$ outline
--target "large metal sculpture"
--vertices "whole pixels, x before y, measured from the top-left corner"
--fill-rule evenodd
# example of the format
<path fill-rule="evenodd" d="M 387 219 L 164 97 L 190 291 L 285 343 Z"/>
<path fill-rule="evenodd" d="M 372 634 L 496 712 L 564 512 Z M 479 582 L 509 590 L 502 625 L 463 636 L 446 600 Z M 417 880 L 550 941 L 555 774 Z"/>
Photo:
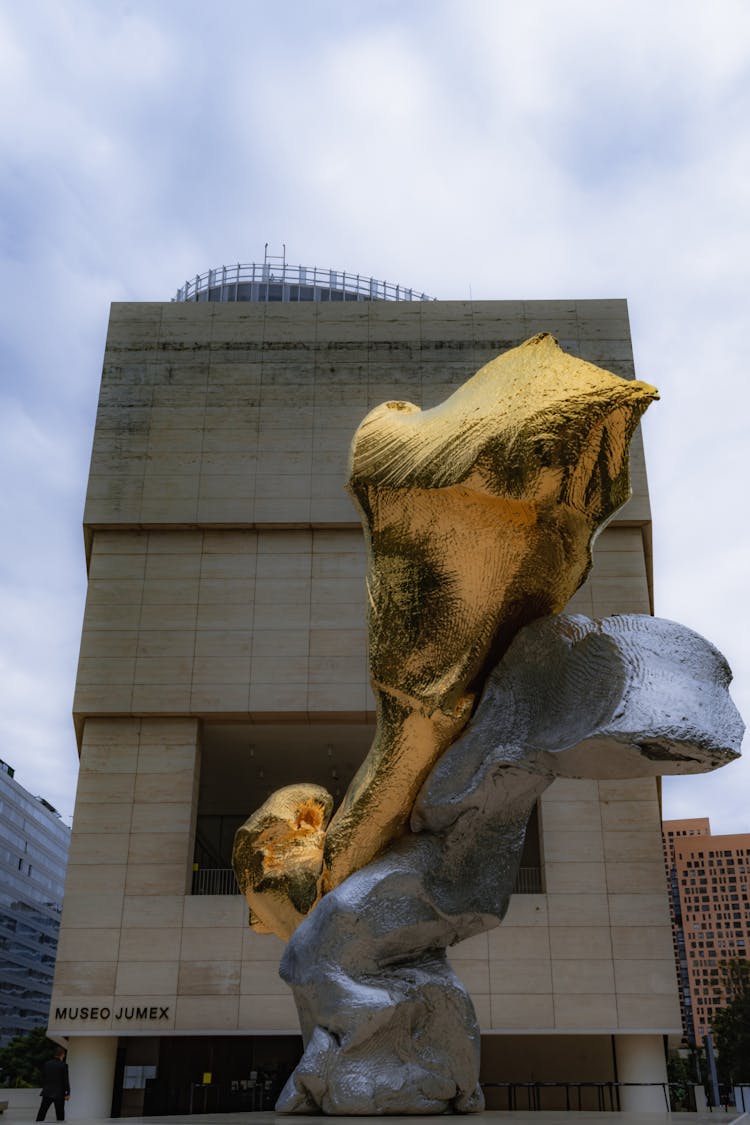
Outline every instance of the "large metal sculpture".
<path fill-rule="evenodd" d="M 349 1114 L 469 1112 L 483 1108 L 478 1079 L 479 1030 L 469 997 L 445 960 L 447 946 L 498 924 L 507 908 L 521 855 L 526 824 L 537 797 L 556 777 L 628 777 L 713 769 L 737 755 L 743 726 L 727 694 L 730 672 L 714 647 L 682 626 L 635 614 L 596 622 L 559 613 L 589 572 L 593 537 L 628 496 L 628 449 L 633 430 L 656 391 L 642 382 L 626 381 L 561 351 L 551 336 L 540 335 L 491 362 L 441 405 L 425 412 L 403 401 L 387 403 L 367 415 L 352 443 L 349 489 L 361 512 L 368 543 L 369 661 L 378 714 L 373 746 L 334 817 L 332 797 L 318 785 L 291 786 L 272 795 L 236 835 L 234 865 L 256 926 L 290 940 L 280 968 L 297 1001 L 306 1052 L 276 1105 L 281 1112 Z"/>

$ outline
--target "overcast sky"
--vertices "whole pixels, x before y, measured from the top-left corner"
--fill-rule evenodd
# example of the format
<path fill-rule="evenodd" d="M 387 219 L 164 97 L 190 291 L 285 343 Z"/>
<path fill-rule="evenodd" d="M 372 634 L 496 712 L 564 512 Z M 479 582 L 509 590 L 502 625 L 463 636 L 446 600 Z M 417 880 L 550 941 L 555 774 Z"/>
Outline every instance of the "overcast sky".
<path fill-rule="evenodd" d="M 644 424 L 654 524 L 656 612 L 697 629 L 725 652 L 735 672 L 734 699 L 750 717 L 750 653 L 747 606 L 750 541 L 747 332 L 750 268 L 750 6 L 746 0 L 319 0 L 178 0 L 6 0 L 0 6 L 0 224 L 3 267 L 0 300 L 2 523 L 0 650 L 0 752 L 22 784 L 72 814 L 77 756 L 70 712 L 85 589 L 81 517 L 110 301 L 169 299 L 185 278 L 226 262 L 261 260 L 265 241 L 291 262 L 350 270 L 416 287 L 444 299 L 628 297 L 638 375 L 662 391 Z M 711 816 L 713 831 L 750 831 L 750 750 L 747 759 L 709 776 L 665 781 L 665 816 Z"/>

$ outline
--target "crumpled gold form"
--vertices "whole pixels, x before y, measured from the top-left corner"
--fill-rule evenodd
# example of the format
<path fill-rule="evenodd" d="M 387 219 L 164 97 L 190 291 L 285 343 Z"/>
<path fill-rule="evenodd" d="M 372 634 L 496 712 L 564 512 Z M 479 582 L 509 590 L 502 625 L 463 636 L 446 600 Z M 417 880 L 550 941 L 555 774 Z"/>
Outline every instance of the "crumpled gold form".
<path fill-rule="evenodd" d="M 638 420 L 658 392 L 646 383 L 624 380 L 562 351 L 551 335 L 541 334 L 490 362 L 441 405 L 424 411 L 410 403 L 389 401 L 365 417 L 352 440 L 348 489 L 360 510 L 368 546 L 369 667 L 378 710 L 374 743 L 325 833 L 324 892 L 361 868 L 406 829 L 415 797 L 435 762 L 468 722 L 476 693 L 519 629 L 540 616 L 561 611 L 588 573 L 594 534 L 629 497 L 628 446 Z M 281 916 L 278 895 L 285 884 L 276 881 L 272 900 L 251 906 L 268 928 L 284 937 L 300 908 Z M 276 845 L 279 858 L 291 873 L 297 862 L 294 830 Z M 266 894 L 263 880 L 254 893 Z"/>
<path fill-rule="evenodd" d="M 324 788 L 310 783 L 286 787 L 273 793 L 236 833 L 233 852 L 233 864 L 237 880 L 250 908 L 251 925 L 260 932 L 272 932 L 287 940 L 319 898 L 325 830 L 333 808 L 333 798 Z"/>
<path fill-rule="evenodd" d="M 629 497 L 628 447 L 637 422 L 658 391 L 643 382 L 624 380 L 562 351 L 552 336 L 543 333 L 490 362 L 442 404 L 424 411 L 410 403 L 388 402 L 373 410 L 360 425 L 352 442 L 348 488 L 360 510 L 368 542 L 369 666 L 378 708 L 375 743 L 326 832 L 326 888 L 363 866 L 403 830 L 416 795 L 431 767 L 468 719 L 474 697 L 518 630 L 540 616 L 561 611 L 589 572 L 594 534 Z"/>

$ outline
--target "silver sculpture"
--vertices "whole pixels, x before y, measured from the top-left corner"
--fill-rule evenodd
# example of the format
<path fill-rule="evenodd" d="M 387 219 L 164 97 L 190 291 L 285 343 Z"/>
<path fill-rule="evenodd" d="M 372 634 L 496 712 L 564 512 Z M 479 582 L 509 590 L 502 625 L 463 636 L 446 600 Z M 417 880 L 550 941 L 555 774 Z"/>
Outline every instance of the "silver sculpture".
<path fill-rule="evenodd" d="M 426 1114 L 480 1111 L 484 1104 L 479 1082 L 479 1030 L 470 997 L 446 961 L 446 947 L 498 925 L 506 912 L 520 861 L 528 817 L 538 797 L 556 777 L 630 777 L 712 770 L 737 756 L 744 727 L 727 691 L 732 674 L 720 653 L 701 637 L 679 624 L 639 615 L 625 615 L 594 622 L 580 616 L 550 616 L 523 628 L 489 678 L 473 721 L 433 768 L 418 797 L 411 818 L 412 832 L 326 895 L 291 938 L 281 963 L 281 975 L 293 988 L 303 1033 L 305 1054 L 277 1101 L 281 1113 L 377 1114 Z"/>

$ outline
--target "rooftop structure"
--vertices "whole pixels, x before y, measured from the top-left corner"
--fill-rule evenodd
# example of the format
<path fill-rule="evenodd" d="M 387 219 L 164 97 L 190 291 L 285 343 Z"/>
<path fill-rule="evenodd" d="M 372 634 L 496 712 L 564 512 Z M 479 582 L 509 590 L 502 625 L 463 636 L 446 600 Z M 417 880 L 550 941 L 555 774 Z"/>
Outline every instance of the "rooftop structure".
<path fill-rule="evenodd" d="M 325 302 L 386 300 L 393 301 L 426 301 L 431 299 L 423 292 L 391 282 L 340 270 L 287 264 L 285 250 L 281 256 L 269 256 L 267 243 L 263 263 L 238 263 L 214 268 L 187 280 L 177 291 L 175 301 Z"/>

